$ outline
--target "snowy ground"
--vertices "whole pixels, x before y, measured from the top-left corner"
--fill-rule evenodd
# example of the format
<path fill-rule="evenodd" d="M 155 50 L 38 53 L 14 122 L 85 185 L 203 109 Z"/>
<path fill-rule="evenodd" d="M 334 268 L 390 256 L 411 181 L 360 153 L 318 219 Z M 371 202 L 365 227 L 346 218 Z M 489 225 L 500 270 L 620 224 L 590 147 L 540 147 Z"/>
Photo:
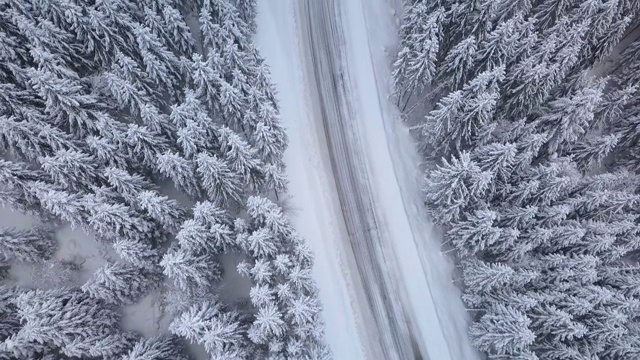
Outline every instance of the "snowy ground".
<path fill-rule="evenodd" d="M 419 160 L 406 127 L 397 120 L 395 109 L 387 99 L 389 63 L 385 50 L 393 47 L 396 33 L 394 11 L 398 4 L 385 0 L 315 1 L 262 0 L 259 5 L 257 42 L 272 71 L 273 79 L 279 91 L 283 119 L 288 129 L 291 141 L 286 157 L 297 226 L 316 254 L 315 276 L 320 288 L 328 339 L 336 359 L 472 359 L 480 357 L 471 347 L 466 335 L 466 315 L 457 290 L 451 282 L 452 264 L 439 252 L 439 240 L 425 221 L 426 216 L 420 200 L 420 171 Z"/>

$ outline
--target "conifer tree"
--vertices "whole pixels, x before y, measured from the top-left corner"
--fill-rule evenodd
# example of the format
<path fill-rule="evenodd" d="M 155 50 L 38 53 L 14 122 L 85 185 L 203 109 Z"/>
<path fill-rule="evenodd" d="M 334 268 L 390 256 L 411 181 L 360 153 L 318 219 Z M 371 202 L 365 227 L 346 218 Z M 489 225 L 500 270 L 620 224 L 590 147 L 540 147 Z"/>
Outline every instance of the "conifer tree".
<path fill-rule="evenodd" d="M 160 173 L 171 180 L 177 189 L 191 196 L 197 197 L 200 193 L 200 186 L 197 181 L 195 165 L 193 161 L 183 158 L 178 154 L 170 151 L 157 155 L 157 168 Z"/>
<path fill-rule="evenodd" d="M 129 264 L 115 262 L 117 263 L 109 263 L 96 271 L 91 279 L 82 286 L 82 290 L 94 298 L 101 299 L 108 303 L 115 304 L 126 304 L 134 302 L 158 285 L 161 278 L 157 272 L 152 271 Z"/>
<path fill-rule="evenodd" d="M 22 321 L 21 329 L 5 341 L 5 345 L 26 343 L 31 344 L 42 344 L 50 346 L 63 347 L 70 345 L 75 341 L 81 341 L 88 338 L 105 335 L 115 331 L 120 317 L 115 311 L 107 307 L 102 301 L 93 299 L 79 290 L 68 288 L 61 288 L 53 290 L 32 290 L 24 292 L 17 297 L 14 302 Z M 20 351 L 18 346 L 7 346 L 13 350 Z"/>
<path fill-rule="evenodd" d="M 177 337 L 172 335 L 162 335 L 150 338 L 142 339 L 135 343 L 125 356 L 122 357 L 122 360 L 162 360 L 166 359 L 187 360 L 188 358 L 185 354 L 185 350 L 183 345 Z"/>
<path fill-rule="evenodd" d="M 115 251 L 120 257 L 122 259 L 140 268 L 155 268 L 161 259 L 161 255 L 158 249 L 152 247 L 152 245 L 146 242 L 122 238 L 115 241 L 112 245 Z"/>
<path fill-rule="evenodd" d="M 404 18 L 404 24 L 401 30 L 402 37 L 401 44 L 401 49 L 394 64 L 394 68 L 395 90 L 400 104 L 405 104 L 415 91 L 419 92 L 429 85 L 435 74 L 437 58 L 439 50 L 439 42 L 442 35 L 440 34 L 441 28 L 440 24 L 446 14 L 443 8 L 430 12 L 425 3 L 421 2 L 408 8 Z"/>
<path fill-rule="evenodd" d="M 208 353 L 214 358 L 227 358 L 231 359 L 240 358 L 244 358 L 247 354 L 247 349 L 243 335 L 245 330 L 238 313 L 228 309 L 224 309 L 219 303 L 213 302 L 205 302 L 193 306 L 175 319 L 171 324 L 169 330 L 173 333 L 184 337 L 191 341 L 203 344 Z"/>
<path fill-rule="evenodd" d="M 481 317 L 479 322 L 472 325 L 470 329 L 470 335 L 475 346 L 481 350 L 500 355 L 516 355 L 523 350 L 527 350 L 529 346 L 533 344 L 535 337 L 534 333 L 529 330 L 531 322 L 523 313 L 503 305 L 495 305 L 490 309 L 488 313 Z"/>
<path fill-rule="evenodd" d="M 52 233 L 40 229 L 24 230 L 18 230 L 14 228 L 2 228 L 0 231 L 0 259 L 3 261 L 15 261 L 38 262 L 47 259 L 51 257 L 57 245 Z"/>
<path fill-rule="evenodd" d="M 232 170 L 229 164 L 215 155 L 211 156 L 201 152 L 197 157 L 197 171 L 204 187 L 211 198 L 217 200 L 225 202 L 232 200 L 240 201 L 240 194 L 241 188 L 239 184 L 241 184 L 240 175 Z"/>
<path fill-rule="evenodd" d="M 171 251 L 165 254 L 160 263 L 163 269 L 163 273 L 174 282 L 176 286 L 185 291 L 190 289 L 205 288 L 209 287 L 216 281 L 221 280 L 221 269 L 219 263 L 214 259 L 207 255 L 194 255 L 189 253 L 184 250 L 178 250 L 176 251 Z"/>

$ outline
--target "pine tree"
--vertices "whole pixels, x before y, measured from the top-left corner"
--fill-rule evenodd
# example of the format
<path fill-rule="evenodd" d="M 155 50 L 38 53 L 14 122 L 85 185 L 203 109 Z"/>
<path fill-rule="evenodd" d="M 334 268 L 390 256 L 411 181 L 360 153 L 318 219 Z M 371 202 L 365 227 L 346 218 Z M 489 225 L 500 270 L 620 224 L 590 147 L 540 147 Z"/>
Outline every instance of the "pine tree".
<path fill-rule="evenodd" d="M 36 203 L 31 202 L 29 198 L 24 199 L 28 205 L 34 206 L 37 205 L 50 214 L 52 214 L 61 219 L 70 223 L 72 227 L 76 227 L 84 226 L 88 220 L 88 214 L 85 213 L 85 197 L 81 194 L 72 194 L 68 192 L 59 190 L 54 186 L 50 184 L 42 182 L 32 182 L 29 184 L 32 188 L 33 194 L 37 199 Z"/>
<path fill-rule="evenodd" d="M 194 162 L 184 158 L 173 152 L 165 152 L 167 153 L 157 155 L 157 168 L 160 173 L 171 180 L 177 189 L 191 196 L 197 197 L 200 193 L 200 186 L 197 180 L 195 166 Z"/>
<path fill-rule="evenodd" d="M 504 264 L 496 264 L 486 263 L 480 260 L 475 259 L 473 260 L 468 260 L 463 263 L 463 276 L 466 287 L 472 292 L 480 292 L 487 293 L 494 289 L 502 287 L 510 283 L 515 271 L 510 267 Z"/>
<path fill-rule="evenodd" d="M 37 262 L 48 259 L 52 256 L 57 244 L 53 234 L 43 229 L 19 230 L 12 228 L 2 228 L 0 231 L 0 259 L 3 261 L 16 261 Z"/>
<path fill-rule="evenodd" d="M 319 314 L 320 310 L 316 300 L 308 296 L 301 296 L 291 300 L 288 306 L 286 317 L 289 318 L 294 325 L 303 327 L 308 324 L 315 324 L 317 314 Z"/>
<path fill-rule="evenodd" d="M 429 12 L 426 4 L 420 3 L 407 9 L 404 19 L 404 24 L 401 30 L 402 35 L 401 49 L 395 62 L 393 74 L 395 91 L 400 104 L 405 104 L 415 91 L 419 92 L 429 85 L 435 74 L 441 28 L 439 24 L 443 21 L 445 12 L 442 8 Z"/>
<path fill-rule="evenodd" d="M 62 288 L 53 290 L 32 290 L 24 292 L 13 301 L 18 309 L 18 313 L 22 320 L 22 327 L 18 332 L 4 342 L 17 342 L 38 343 L 63 347 L 71 344 L 75 341 L 81 341 L 88 338 L 105 335 L 115 331 L 117 327 L 120 317 L 115 311 L 105 306 L 102 301 L 93 299 L 79 290 L 68 288 Z"/>
<path fill-rule="evenodd" d="M 274 304 L 267 304 L 259 308 L 257 315 L 250 328 L 248 331 L 249 337 L 254 343 L 261 344 L 265 344 L 270 337 L 281 337 L 284 335 L 287 328 L 286 324 L 283 320 L 283 316 Z"/>
<path fill-rule="evenodd" d="M 240 201 L 240 194 L 241 188 L 239 185 L 241 183 L 239 174 L 235 173 L 226 162 L 215 155 L 212 156 L 202 153 L 197 156 L 197 171 L 204 187 L 211 198 L 220 201 L 226 202 L 231 200 Z"/>
<path fill-rule="evenodd" d="M 101 299 L 108 303 L 115 304 L 126 304 L 134 302 L 158 285 L 162 277 L 156 272 L 125 263 L 117 263 L 109 263 L 96 271 L 90 280 L 82 286 L 82 290 L 94 298 Z"/>
<path fill-rule="evenodd" d="M 174 282 L 176 286 L 185 291 L 190 289 L 205 288 L 209 287 L 216 281 L 221 280 L 221 269 L 219 263 L 214 259 L 206 255 L 193 255 L 183 250 L 179 250 L 166 253 L 160 263 L 163 269 L 163 273 Z"/>
<path fill-rule="evenodd" d="M 288 237 L 293 235 L 293 227 L 283 213 L 281 208 L 268 199 L 260 196 L 251 196 L 247 201 L 247 212 L 254 222 L 257 227 L 262 226 L 266 227 L 276 236 L 281 236 Z"/>
<path fill-rule="evenodd" d="M 477 210 L 468 216 L 468 219 L 452 224 L 451 228 L 447 234 L 454 239 L 454 244 L 461 253 L 472 255 L 488 248 L 499 239 L 501 229 L 494 226 L 497 217 L 497 213 L 487 210 Z"/>
<path fill-rule="evenodd" d="M 187 360 L 188 358 L 185 354 L 184 346 L 176 336 L 168 335 L 163 335 L 139 340 L 127 354 L 121 358 L 124 360 L 167 360 L 171 359 L 180 360 Z"/>
<path fill-rule="evenodd" d="M 215 254 L 224 252 L 225 249 L 233 243 L 232 237 L 233 233 L 227 225 L 217 223 L 209 227 L 193 219 L 188 219 L 182 223 L 180 230 L 176 236 L 181 248 L 193 253 L 202 253 Z"/>
<path fill-rule="evenodd" d="M 248 25 L 251 32 L 256 32 L 256 25 L 255 20 L 257 13 L 257 0 L 236 0 L 236 6 L 239 12 L 240 18 Z"/>
<path fill-rule="evenodd" d="M 561 144 L 565 144 L 565 150 L 567 145 L 577 142 L 586 132 L 590 126 L 594 116 L 594 112 L 599 103 L 602 96 L 602 89 L 600 84 L 599 86 L 583 89 L 574 94 L 570 97 L 558 99 L 550 102 L 549 108 L 538 120 L 545 131 L 550 134 L 549 145 L 549 152 L 563 151 Z"/>
<path fill-rule="evenodd" d="M 155 268 L 162 257 L 157 249 L 153 248 L 151 244 L 145 242 L 128 239 L 122 239 L 122 238 L 115 241 L 112 245 L 115 251 L 120 257 L 122 259 L 140 268 Z"/>
<path fill-rule="evenodd" d="M 57 183 L 65 188 L 72 190 L 88 190 L 92 184 L 100 184 L 101 179 L 98 174 L 98 170 L 93 165 L 95 162 L 93 158 L 87 154 L 75 151 L 62 150 L 58 152 L 53 156 L 39 159 L 42 165 L 42 169 Z"/>
<path fill-rule="evenodd" d="M 521 312 L 513 309 L 506 306 L 497 304 L 492 307 L 487 314 L 481 317 L 479 322 L 473 324 L 470 329 L 470 334 L 473 344 L 480 350 L 499 355 L 508 355 L 515 354 L 526 349 L 533 344 L 535 337 L 534 333 L 529 328 L 531 321 Z"/>
<path fill-rule="evenodd" d="M 583 324 L 578 323 L 574 321 L 569 314 L 558 309 L 551 305 L 539 305 L 528 315 L 531 320 L 531 328 L 538 334 L 543 335 L 549 335 L 558 341 L 573 340 L 577 338 L 582 338 L 588 331 L 587 327 Z"/>
<path fill-rule="evenodd" d="M 77 357 L 81 358 L 94 357 L 114 357 L 123 353 L 132 346 L 134 336 L 127 334 L 122 334 L 116 332 L 109 334 L 103 334 L 95 336 L 85 337 L 79 337 L 73 340 L 62 348 L 62 352 L 69 357 Z"/>
<path fill-rule="evenodd" d="M 449 86 L 453 89 L 457 89 L 465 83 L 472 69 L 474 68 L 477 46 L 475 37 L 471 36 L 455 45 L 448 53 L 438 71 L 439 72 L 437 78 L 450 78 L 451 85 Z"/>
<path fill-rule="evenodd" d="M 110 167 L 124 169 L 129 167 L 129 162 L 130 160 L 124 151 L 123 147 L 120 142 L 121 139 L 116 142 L 107 138 L 96 136 L 88 136 L 85 140 L 88 149 L 94 157 L 97 163 L 102 165 L 106 168 Z"/>
<path fill-rule="evenodd" d="M 257 157 L 256 151 L 238 135 L 228 128 L 224 128 L 220 130 L 221 146 L 221 151 L 233 171 L 242 176 L 244 183 L 249 184 L 254 184 L 255 187 L 262 182 L 262 163 Z"/>
<path fill-rule="evenodd" d="M 224 309 L 219 303 L 205 302 L 193 306 L 179 316 L 174 319 L 169 328 L 172 333 L 186 338 L 191 341 L 203 344 L 208 353 L 214 358 L 241 358 L 247 354 L 247 350 L 243 335 L 245 330 L 240 320 L 239 314 L 229 309 Z"/>
<path fill-rule="evenodd" d="M 248 236 L 243 244 L 247 252 L 248 252 L 253 256 L 257 258 L 259 257 L 274 256 L 278 250 L 277 244 L 277 240 L 273 234 L 269 230 L 265 228 L 259 228 L 253 232 Z"/>
<path fill-rule="evenodd" d="M 492 122 L 493 117 L 499 95 L 498 83 L 502 81 L 504 74 L 504 67 L 499 67 L 481 73 L 465 85 L 460 93 L 455 96 L 448 96 L 436 105 L 436 109 L 430 112 L 427 116 L 423 125 L 423 132 L 429 142 L 439 144 L 452 144 L 458 151 L 475 140 L 481 130 Z M 437 149 L 441 151 L 446 149 Z"/>
<path fill-rule="evenodd" d="M 492 68 L 503 65 L 508 68 L 516 62 L 524 57 L 529 56 L 531 50 L 537 39 L 537 34 L 534 29 L 534 22 L 530 20 L 526 20 L 523 14 L 518 14 L 503 22 L 499 22 L 495 29 L 489 33 L 483 41 L 479 43 L 476 55 L 477 68 L 482 70 Z M 505 9 L 502 5 L 499 9 Z M 511 2 L 513 5 L 517 2 Z"/>
<path fill-rule="evenodd" d="M 185 211 L 176 200 L 161 195 L 154 191 L 147 190 L 140 192 L 137 196 L 138 204 L 151 218 L 162 226 L 164 230 L 170 233 L 174 233 L 178 230 L 180 221 L 184 219 L 185 215 Z"/>
<path fill-rule="evenodd" d="M 152 235 L 154 227 L 153 223 L 137 214 L 133 209 L 123 204 L 105 202 L 98 198 L 89 196 L 85 201 L 88 212 L 88 223 L 94 232 L 99 236 L 109 239 L 115 240 L 121 237 L 134 240 L 141 240 L 146 239 Z"/>
<path fill-rule="evenodd" d="M 166 139 L 160 134 L 152 130 L 147 127 L 134 124 L 129 124 L 126 131 L 126 142 L 129 146 L 129 156 L 132 158 L 137 160 L 147 167 L 153 167 L 160 155 L 168 151 L 170 149 Z"/>
<path fill-rule="evenodd" d="M 18 295 L 20 291 L 18 288 L 4 285 L 0 285 L 0 334 L 0 341 L 3 341 L 19 330 L 20 326 L 20 320 L 17 313 L 17 307 L 12 303 L 12 299 Z M 1 350 L 0 354 L 2 354 Z"/>

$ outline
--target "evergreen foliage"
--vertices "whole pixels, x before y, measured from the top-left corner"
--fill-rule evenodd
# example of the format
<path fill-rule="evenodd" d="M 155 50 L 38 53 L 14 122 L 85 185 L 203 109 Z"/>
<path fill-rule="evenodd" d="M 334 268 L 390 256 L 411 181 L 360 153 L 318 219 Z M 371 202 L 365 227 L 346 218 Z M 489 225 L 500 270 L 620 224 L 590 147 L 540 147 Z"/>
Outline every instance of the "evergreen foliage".
<path fill-rule="evenodd" d="M 91 234 L 101 243 L 111 245 L 119 260 L 110 258 L 83 286 L 49 290 L 0 288 L 0 359 L 187 359 L 182 338 L 203 344 L 211 357 L 225 359 L 311 358 L 329 352 L 324 344 L 317 291 L 309 273 L 313 263 L 308 250 L 273 199 L 286 189 L 283 154 L 288 142 L 266 64 L 251 40 L 255 32 L 256 0 L 167 1 L 163 0 L 126 1 L 11 0 L 0 4 L 0 197 L 4 204 L 57 226 L 66 223 Z M 134 303 L 152 290 L 182 297 L 190 307 L 173 320 L 171 330 L 175 335 L 147 339 L 119 330 L 117 306 Z M 39 230 L 1 229 L 0 234 L 0 263 L 38 262 L 51 258 L 57 244 L 52 234 Z M 253 303 L 254 307 L 201 301 L 216 298 L 224 275 L 221 258 L 231 253 L 242 254 L 255 290 L 237 303 Z"/>
<path fill-rule="evenodd" d="M 446 243 L 455 248 L 462 271 L 463 300 L 473 313 L 474 321 L 469 331 L 473 344 L 492 359 L 628 359 L 639 357 L 640 319 L 634 309 L 640 300 L 636 280 L 638 268 L 638 180 L 639 99 L 637 92 L 640 41 L 620 44 L 624 36 L 633 41 L 637 33 L 631 29 L 638 20 L 638 2 L 550 0 L 532 1 L 407 1 L 393 75 L 396 99 L 410 122 L 427 164 L 424 189 L 425 203 L 435 223 L 442 227 Z M 266 302 L 270 295 L 261 288 L 254 291 L 256 301 Z M 420 51 L 424 65 L 421 69 L 411 57 Z"/>

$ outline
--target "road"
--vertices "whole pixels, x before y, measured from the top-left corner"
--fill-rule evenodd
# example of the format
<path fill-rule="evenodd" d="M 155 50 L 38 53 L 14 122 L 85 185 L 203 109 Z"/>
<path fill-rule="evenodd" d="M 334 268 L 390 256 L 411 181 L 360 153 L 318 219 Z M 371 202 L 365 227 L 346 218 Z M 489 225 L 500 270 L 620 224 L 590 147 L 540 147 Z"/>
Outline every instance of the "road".
<path fill-rule="evenodd" d="M 312 70 L 318 89 L 318 101 L 334 177 L 351 248 L 354 254 L 357 270 L 361 277 L 366 299 L 366 306 L 370 309 L 379 337 L 384 359 L 408 359 L 423 358 L 414 350 L 412 335 L 407 324 L 406 314 L 402 306 L 401 292 L 397 288 L 398 278 L 386 267 L 390 263 L 385 257 L 385 247 L 382 239 L 365 161 L 355 120 L 357 116 L 353 107 L 350 71 L 344 50 L 346 46 L 342 18 L 342 9 L 337 1 L 329 0 L 323 1 L 305 0 L 300 2 L 301 27 L 306 30 L 304 34 Z"/>
<path fill-rule="evenodd" d="M 467 335 L 468 316 L 460 299 L 460 292 L 451 281 L 453 263 L 440 253 L 440 238 L 429 224 L 422 200 L 420 159 L 407 128 L 398 118 L 398 111 L 388 99 L 390 54 L 397 41 L 397 24 L 394 12 L 401 8 L 401 0 L 259 0 L 256 42 L 269 67 L 278 92 L 282 120 L 289 134 L 290 143 L 285 155 L 289 184 L 287 208 L 297 230 L 305 238 L 315 255 L 313 274 L 319 287 L 327 338 L 336 360 L 387 359 L 474 360 L 482 357 L 473 350 Z"/>

